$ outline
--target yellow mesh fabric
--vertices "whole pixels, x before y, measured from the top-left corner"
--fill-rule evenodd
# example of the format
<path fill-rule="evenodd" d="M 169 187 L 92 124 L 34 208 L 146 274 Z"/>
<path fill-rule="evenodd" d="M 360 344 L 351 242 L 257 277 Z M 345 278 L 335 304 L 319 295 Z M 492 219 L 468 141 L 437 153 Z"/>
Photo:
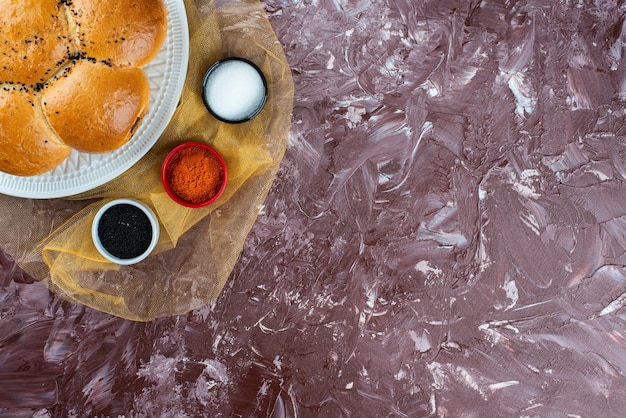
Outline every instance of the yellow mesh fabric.
<path fill-rule="evenodd" d="M 217 1 L 185 0 L 190 36 L 189 70 L 179 106 L 165 132 L 150 152 L 122 176 L 98 188 L 70 199 L 36 201 L 0 195 L 0 243 L 28 273 L 68 299 L 117 316 L 138 321 L 147 321 L 162 316 L 181 314 L 211 302 L 219 295 L 235 263 L 272 183 L 286 147 L 293 103 L 293 84 L 288 63 L 258 0 Z M 95 212 L 108 200 L 120 197 L 136 198 L 151 206 L 160 218 L 161 236 L 156 250 L 148 259 L 133 266 L 119 266 L 108 262 L 98 254 L 91 239 L 90 230 Z M 226 124 L 211 117 L 204 107 L 200 94 L 201 79 L 213 61 L 229 56 L 244 57 L 256 63 L 262 70 L 268 82 L 269 94 L 265 107 L 254 120 L 240 124 Z M 214 204 L 205 208 L 191 209 L 175 204 L 165 193 L 160 181 L 160 168 L 165 155 L 178 144 L 190 140 L 208 143 L 217 149 L 226 159 L 229 180 L 223 196 Z"/>

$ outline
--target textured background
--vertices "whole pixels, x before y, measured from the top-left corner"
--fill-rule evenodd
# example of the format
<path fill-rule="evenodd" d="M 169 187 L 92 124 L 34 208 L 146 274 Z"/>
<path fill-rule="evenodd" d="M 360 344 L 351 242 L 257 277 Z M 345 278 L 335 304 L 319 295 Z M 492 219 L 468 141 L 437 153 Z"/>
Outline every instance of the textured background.
<path fill-rule="evenodd" d="M 625 6 L 613 1 L 565 1 L 272 0 L 263 3 L 293 71 L 296 99 L 290 144 L 277 179 L 226 288 L 216 303 L 182 317 L 161 319 L 147 324 L 126 321 L 60 300 L 19 272 L 7 256 L 0 257 L 0 416 L 213 416 L 330 417 L 619 416 L 626 408 L 625 310 L 626 298 L 626 111 Z"/>

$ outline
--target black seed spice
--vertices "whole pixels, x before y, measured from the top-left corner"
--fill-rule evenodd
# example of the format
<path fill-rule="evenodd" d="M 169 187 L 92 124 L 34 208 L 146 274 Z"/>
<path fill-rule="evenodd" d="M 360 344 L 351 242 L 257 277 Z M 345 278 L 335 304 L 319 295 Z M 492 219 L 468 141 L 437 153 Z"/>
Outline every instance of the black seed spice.
<path fill-rule="evenodd" d="M 98 235 L 103 247 L 112 255 L 121 259 L 131 259 L 142 255 L 148 248 L 151 242 L 153 233 L 150 221 L 146 214 L 136 206 L 124 203 L 112 206 L 104 212 L 98 224 Z"/>

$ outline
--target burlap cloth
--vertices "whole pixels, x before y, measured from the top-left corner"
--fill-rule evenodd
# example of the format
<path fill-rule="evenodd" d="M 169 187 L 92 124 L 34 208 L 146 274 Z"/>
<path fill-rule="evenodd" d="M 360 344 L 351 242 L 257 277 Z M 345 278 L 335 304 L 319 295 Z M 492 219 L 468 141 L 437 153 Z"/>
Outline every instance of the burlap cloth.
<path fill-rule="evenodd" d="M 50 289 L 68 299 L 117 316 L 138 321 L 148 321 L 157 317 L 182 314 L 211 302 L 218 296 L 228 278 L 270 188 L 285 150 L 291 123 L 293 100 L 293 84 L 289 66 L 261 5 L 257 0 L 185 0 L 190 34 L 189 68 L 180 104 L 165 132 L 151 151 L 122 176 L 90 192 L 69 199 L 29 200 L 0 195 L 0 244 L 28 274 L 48 285 Z M 144 261 L 132 266 L 118 266 L 108 262 L 97 253 L 90 236 L 91 223 L 98 208 L 111 199 L 120 197 L 136 198 L 150 205 L 160 218 L 161 236 L 155 253 Z M 190 140 L 206 142 L 221 152 L 227 162 L 229 181 L 223 196 L 209 208 L 189 209 L 176 204 L 166 195 L 160 181 L 160 167 L 165 155 L 178 144 Z M 269 90 L 268 100 L 262 112 L 252 121 L 241 124 L 220 123 L 207 113 L 200 95 L 201 80 L 208 67 L 217 60 L 229 56 L 245 57 L 257 64 L 267 78 Z"/>

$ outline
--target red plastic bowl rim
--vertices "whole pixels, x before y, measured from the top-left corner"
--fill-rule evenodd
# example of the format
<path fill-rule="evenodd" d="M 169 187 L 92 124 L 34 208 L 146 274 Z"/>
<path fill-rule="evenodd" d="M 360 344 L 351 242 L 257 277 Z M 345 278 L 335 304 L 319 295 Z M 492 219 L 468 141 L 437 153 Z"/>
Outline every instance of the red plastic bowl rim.
<path fill-rule="evenodd" d="M 225 161 L 219 152 L 212 147 L 204 143 L 198 142 L 187 142 L 177 146 L 169 152 L 163 162 L 161 172 L 161 178 L 164 189 L 171 199 L 183 206 L 191 208 L 198 208 L 207 206 L 213 203 L 222 195 L 227 183 L 227 170 Z M 200 147 L 209 151 L 214 155 L 215 155 L 222 167 L 223 177 L 221 186 L 217 193 L 210 199 L 206 201 L 197 203 L 185 201 L 178 196 L 172 189 L 167 178 L 167 169 L 172 158 L 181 150 L 190 147 Z"/>

